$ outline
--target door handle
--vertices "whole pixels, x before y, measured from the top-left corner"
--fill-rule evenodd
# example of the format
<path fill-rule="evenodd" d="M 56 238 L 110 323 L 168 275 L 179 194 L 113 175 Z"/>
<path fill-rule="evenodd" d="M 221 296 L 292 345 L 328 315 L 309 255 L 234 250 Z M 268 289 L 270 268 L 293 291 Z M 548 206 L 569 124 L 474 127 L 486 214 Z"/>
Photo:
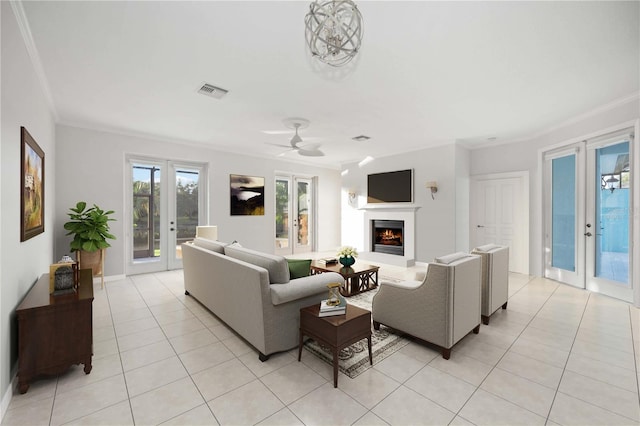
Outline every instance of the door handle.
<path fill-rule="evenodd" d="M 585 236 L 590 237 L 593 235 L 589 232 L 588 232 L 584 234 Z"/>
<path fill-rule="evenodd" d="M 170 228 L 170 231 L 174 231 L 175 229 L 174 228 Z"/>
<path fill-rule="evenodd" d="M 482 225 L 477 225 L 477 228 L 484 228 L 484 226 Z"/>

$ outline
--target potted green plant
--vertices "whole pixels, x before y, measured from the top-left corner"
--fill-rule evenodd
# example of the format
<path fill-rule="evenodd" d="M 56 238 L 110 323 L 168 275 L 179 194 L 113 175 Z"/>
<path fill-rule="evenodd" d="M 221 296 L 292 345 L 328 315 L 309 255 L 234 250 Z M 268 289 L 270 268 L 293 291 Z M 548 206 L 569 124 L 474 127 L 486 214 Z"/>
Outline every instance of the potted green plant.
<path fill-rule="evenodd" d="M 108 222 L 116 220 L 108 216 L 114 213 L 114 210 L 105 211 L 94 204 L 93 207 L 87 208 L 87 203 L 83 201 L 79 201 L 68 213 L 70 220 L 64 224 L 64 229 L 70 231 L 65 235 L 74 235 L 70 245 L 70 250 L 77 253 L 77 258 L 81 268 L 92 268 L 94 276 L 103 274 L 104 252 L 106 248 L 111 247 L 107 240 L 117 238 L 109 232 L 110 228 Z"/>

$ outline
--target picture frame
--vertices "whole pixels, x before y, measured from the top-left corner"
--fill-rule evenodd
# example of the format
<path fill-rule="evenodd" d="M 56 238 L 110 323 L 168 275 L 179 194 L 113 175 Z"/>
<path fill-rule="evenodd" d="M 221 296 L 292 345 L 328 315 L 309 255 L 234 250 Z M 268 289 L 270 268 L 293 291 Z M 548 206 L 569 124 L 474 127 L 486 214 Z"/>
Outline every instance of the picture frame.
<path fill-rule="evenodd" d="M 232 174 L 230 176 L 230 212 L 231 216 L 244 215 L 264 215 L 264 177 L 260 177 Z"/>
<path fill-rule="evenodd" d="M 20 195 L 20 241 L 23 242 L 44 232 L 45 218 L 44 214 L 45 200 L 45 153 L 29 133 L 25 127 L 21 127 L 21 162 Z"/>

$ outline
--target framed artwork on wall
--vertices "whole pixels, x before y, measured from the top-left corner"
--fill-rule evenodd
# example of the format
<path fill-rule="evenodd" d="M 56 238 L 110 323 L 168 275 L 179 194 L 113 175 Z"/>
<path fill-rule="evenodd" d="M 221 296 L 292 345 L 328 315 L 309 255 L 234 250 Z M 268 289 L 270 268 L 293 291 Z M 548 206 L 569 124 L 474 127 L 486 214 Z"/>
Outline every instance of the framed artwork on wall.
<path fill-rule="evenodd" d="M 20 232 L 21 242 L 25 241 L 39 234 L 44 232 L 44 211 L 45 189 L 44 181 L 45 173 L 45 159 L 44 152 L 24 127 L 21 127 L 21 184 L 20 203 L 21 215 Z"/>
<path fill-rule="evenodd" d="M 258 177 L 230 174 L 230 213 L 232 216 L 237 215 L 264 215 L 264 177 Z"/>

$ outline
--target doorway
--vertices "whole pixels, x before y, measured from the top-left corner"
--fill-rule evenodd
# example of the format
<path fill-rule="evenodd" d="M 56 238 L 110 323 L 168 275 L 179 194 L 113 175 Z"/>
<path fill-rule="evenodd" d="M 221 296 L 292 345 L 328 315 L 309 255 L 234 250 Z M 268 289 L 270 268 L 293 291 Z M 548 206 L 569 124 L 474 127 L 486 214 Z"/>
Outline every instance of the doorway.
<path fill-rule="evenodd" d="M 545 245 L 545 276 L 575 286 L 627 301 L 633 302 L 632 275 L 632 218 L 630 212 L 632 189 L 630 163 L 632 144 L 631 128 L 624 131 L 577 143 L 544 154 Z"/>
<path fill-rule="evenodd" d="M 522 172 L 504 173 L 473 176 L 471 187 L 471 221 L 470 240 L 472 248 L 492 243 L 509 246 L 509 270 L 516 273 L 529 274 L 529 175 L 527 171 Z"/>
<path fill-rule="evenodd" d="M 207 222 L 206 195 L 207 169 L 205 164 L 197 163 L 182 163 L 165 160 L 131 157 L 127 161 L 127 216 L 131 218 L 127 234 L 127 251 L 128 255 L 127 274 L 138 274 L 182 268 L 182 257 L 181 244 L 195 238 L 196 225 Z"/>
<path fill-rule="evenodd" d="M 295 176 L 279 175 L 276 177 L 275 206 L 275 252 L 282 255 L 304 253 L 313 251 L 315 246 L 315 178 Z"/>

